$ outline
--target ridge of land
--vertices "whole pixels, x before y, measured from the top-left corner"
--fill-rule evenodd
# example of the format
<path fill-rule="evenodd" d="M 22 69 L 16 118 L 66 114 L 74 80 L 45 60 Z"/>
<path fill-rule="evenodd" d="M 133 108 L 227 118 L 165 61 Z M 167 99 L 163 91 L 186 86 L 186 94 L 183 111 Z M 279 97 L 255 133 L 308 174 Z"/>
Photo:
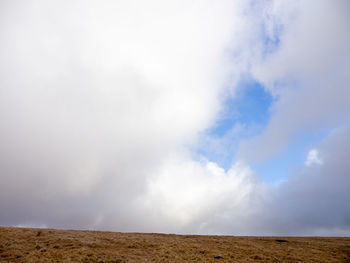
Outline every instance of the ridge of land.
<path fill-rule="evenodd" d="M 76 230 L 62 230 L 27 228 L 0 227 L 0 262 L 77 262 L 110 263 L 141 262 L 252 262 L 350 262 L 350 237 L 253 237 L 231 236 L 183 235 L 146 233 L 128 233 Z"/>

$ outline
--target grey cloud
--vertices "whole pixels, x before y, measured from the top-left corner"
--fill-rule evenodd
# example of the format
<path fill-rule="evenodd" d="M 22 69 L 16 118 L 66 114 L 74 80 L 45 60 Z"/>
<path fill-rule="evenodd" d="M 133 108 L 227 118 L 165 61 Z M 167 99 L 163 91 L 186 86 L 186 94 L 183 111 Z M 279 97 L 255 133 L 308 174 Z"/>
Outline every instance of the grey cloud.
<path fill-rule="evenodd" d="M 350 232 L 350 210 L 348 204 L 350 183 L 348 155 L 350 147 L 348 138 L 349 134 L 349 127 L 337 131 L 323 142 L 318 151 L 324 163 L 311 166 L 302 166 L 284 182 L 277 186 L 269 186 L 256 179 L 252 173 L 245 174 L 250 180 L 244 182 L 239 191 L 235 190 L 236 195 L 245 187 L 250 189 L 241 201 L 238 206 L 232 205 L 237 198 L 226 198 L 221 205 L 218 198 L 218 207 L 225 207 L 225 209 L 212 210 L 212 214 L 202 219 L 202 228 L 191 226 L 202 234 L 219 234 L 262 235 L 333 235 L 348 236 Z"/>
<path fill-rule="evenodd" d="M 285 223 L 278 229 L 274 229 L 275 233 L 283 232 L 290 234 L 311 235 L 318 234 L 330 229 L 343 230 L 343 234 L 348 235 L 350 230 L 350 210 L 348 204 L 349 194 L 348 190 L 350 186 L 349 165 L 347 158 L 349 154 L 349 128 L 339 131 L 324 142 L 320 149 L 320 153 L 323 158 L 323 164 L 310 167 L 306 167 L 287 182 L 281 185 L 276 191 L 272 208 L 275 213 L 275 217 L 272 217 L 272 221 Z"/>

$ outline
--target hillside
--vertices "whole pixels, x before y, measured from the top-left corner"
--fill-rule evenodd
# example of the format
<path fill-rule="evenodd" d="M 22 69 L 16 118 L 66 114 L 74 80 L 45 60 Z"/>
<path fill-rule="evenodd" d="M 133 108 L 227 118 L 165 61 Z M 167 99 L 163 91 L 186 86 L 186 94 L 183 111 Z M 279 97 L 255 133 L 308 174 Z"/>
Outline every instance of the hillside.
<path fill-rule="evenodd" d="M 125 233 L 90 231 L 61 230 L 43 229 L 14 228 L 0 227 L 0 262 L 102 262 L 106 263 L 117 262 L 350 262 L 350 238 L 279 237 L 250 237 L 216 236 L 177 235 L 159 234 Z"/>

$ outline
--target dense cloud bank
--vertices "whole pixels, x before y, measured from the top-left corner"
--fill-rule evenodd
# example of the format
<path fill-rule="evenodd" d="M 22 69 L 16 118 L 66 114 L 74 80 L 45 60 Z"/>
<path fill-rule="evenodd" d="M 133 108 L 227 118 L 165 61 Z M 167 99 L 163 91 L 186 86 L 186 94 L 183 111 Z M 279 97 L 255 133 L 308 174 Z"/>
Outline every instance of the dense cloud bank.
<path fill-rule="evenodd" d="M 350 68 L 350 56 L 347 45 L 350 41 L 348 14 L 350 10 L 348 1 L 318 1 L 317 6 L 311 1 L 272 1 L 264 4 L 244 1 L 152 1 L 104 2 L 90 1 L 13 1 L 1 3 L 0 32 L 0 224 L 112 230 L 215 234 L 350 235 L 350 207 L 346 204 L 350 196 L 349 156 Z M 189 146 L 197 139 L 197 135 L 214 124 L 222 106 L 223 97 L 234 94 L 239 79 L 249 76 L 261 83 L 277 100 L 272 106 L 270 123 L 261 135 L 241 143 L 236 160 L 228 171 L 205 159 L 194 158 Z M 333 130 L 318 149 L 310 149 L 309 161 L 278 186 L 266 185 L 249 165 L 277 154 L 296 132 L 325 128 Z"/>

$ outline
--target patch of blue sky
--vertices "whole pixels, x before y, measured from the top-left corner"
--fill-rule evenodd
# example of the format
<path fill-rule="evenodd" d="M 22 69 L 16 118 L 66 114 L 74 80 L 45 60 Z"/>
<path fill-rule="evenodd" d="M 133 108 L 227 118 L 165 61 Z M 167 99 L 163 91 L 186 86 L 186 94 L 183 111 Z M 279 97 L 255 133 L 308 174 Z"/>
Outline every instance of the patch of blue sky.
<path fill-rule="evenodd" d="M 252 170 L 261 177 L 262 180 L 271 185 L 275 185 L 280 183 L 287 179 L 289 175 L 302 168 L 307 157 L 309 150 L 313 149 L 318 148 L 323 139 L 327 137 L 330 131 L 326 130 L 321 130 L 323 131 L 304 132 L 294 136 L 289 143 L 282 152 L 275 157 L 261 164 L 252 165 Z"/>
<path fill-rule="evenodd" d="M 262 52 L 263 58 L 276 51 L 277 51 L 281 43 L 281 38 L 283 38 L 284 29 L 284 24 L 280 21 L 276 20 L 276 17 L 270 16 L 269 17 L 267 13 L 263 14 L 265 15 L 263 20 L 260 25 L 260 41 L 262 41 L 262 48 L 263 48 Z M 258 14 L 261 10 L 260 7 L 259 9 L 258 7 Z"/>
<path fill-rule="evenodd" d="M 267 124 L 270 116 L 269 109 L 273 101 L 273 97 L 258 83 L 253 81 L 244 81 L 239 86 L 237 93 L 233 96 L 226 98 L 221 116 L 217 121 L 214 126 L 207 131 L 207 134 L 214 137 L 219 137 L 223 136 L 233 128 L 237 123 L 246 127 L 251 125 L 255 127 L 258 126 L 265 127 Z"/>
<path fill-rule="evenodd" d="M 280 25 L 276 25 L 272 31 L 273 32 L 268 32 L 264 27 L 262 31 L 263 33 L 262 37 L 263 47 L 263 55 L 266 56 L 276 51 L 280 45 L 281 41 L 280 37 L 282 33 L 283 29 L 284 28 Z"/>
<path fill-rule="evenodd" d="M 241 82 L 235 95 L 227 97 L 224 101 L 223 109 L 217 121 L 212 127 L 205 131 L 200 142 L 195 151 L 198 155 L 218 164 L 226 170 L 230 168 L 233 162 L 240 140 L 256 136 L 265 128 L 268 123 L 270 116 L 269 109 L 274 99 L 260 84 L 252 80 L 246 80 Z"/>

